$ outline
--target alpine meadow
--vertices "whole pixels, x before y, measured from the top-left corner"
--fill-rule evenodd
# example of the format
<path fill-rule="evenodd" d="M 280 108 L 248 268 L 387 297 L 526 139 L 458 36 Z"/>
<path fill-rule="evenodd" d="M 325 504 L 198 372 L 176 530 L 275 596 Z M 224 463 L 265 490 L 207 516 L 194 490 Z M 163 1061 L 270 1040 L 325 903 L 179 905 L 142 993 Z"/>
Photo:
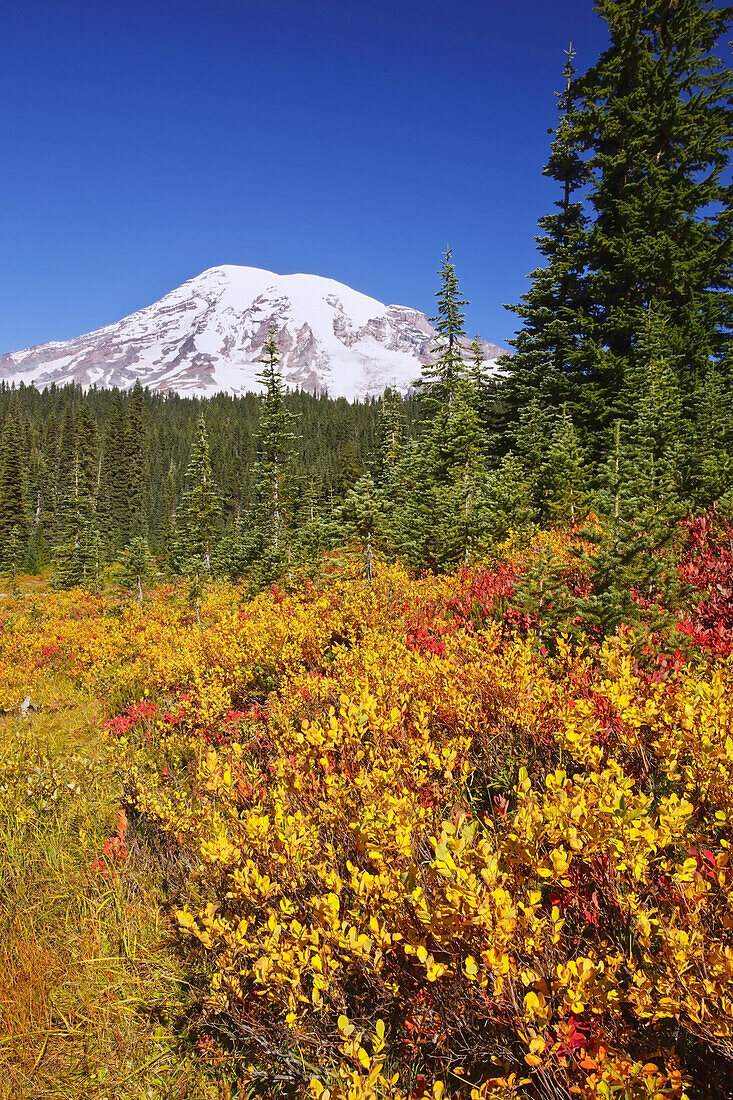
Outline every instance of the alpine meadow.
<path fill-rule="evenodd" d="M 213 268 L 150 308 L 86 337 L 0 356 L 0 1099 L 23 1100 L 733 1100 L 733 72 L 729 66 L 733 8 L 711 0 L 594 0 L 607 45 L 585 72 L 572 45 L 557 70 L 556 117 L 543 170 L 555 203 L 539 223 L 537 267 L 511 311 L 517 331 L 508 352 L 467 331 L 466 310 L 482 289 L 462 285 L 459 250 L 446 247 L 437 273 L 434 317 L 379 303 L 330 280 L 233 268 Z M 251 372 L 235 386 L 235 356 Z"/>

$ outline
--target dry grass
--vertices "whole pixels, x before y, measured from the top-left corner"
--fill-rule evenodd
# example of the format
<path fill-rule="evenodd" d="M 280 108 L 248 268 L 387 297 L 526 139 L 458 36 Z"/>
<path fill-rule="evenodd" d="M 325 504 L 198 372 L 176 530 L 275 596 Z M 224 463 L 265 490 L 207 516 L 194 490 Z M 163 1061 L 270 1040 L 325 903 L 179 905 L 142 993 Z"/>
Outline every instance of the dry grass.
<path fill-rule="evenodd" d="M 120 792 L 109 748 L 101 737 L 95 703 L 78 698 L 74 705 L 32 713 L 27 722 L 11 715 L 0 719 L 0 1100 L 187 1100 L 230 1097 L 230 1089 L 203 1065 L 185 1038 L 191 996 L 181 964 L 167 935 L 169 924 L 159 905 L 160 885 L 142 849 L 135 847 L 128 860 L 117 869 L 97 864 L 105 839 L 113 833 Z"/>

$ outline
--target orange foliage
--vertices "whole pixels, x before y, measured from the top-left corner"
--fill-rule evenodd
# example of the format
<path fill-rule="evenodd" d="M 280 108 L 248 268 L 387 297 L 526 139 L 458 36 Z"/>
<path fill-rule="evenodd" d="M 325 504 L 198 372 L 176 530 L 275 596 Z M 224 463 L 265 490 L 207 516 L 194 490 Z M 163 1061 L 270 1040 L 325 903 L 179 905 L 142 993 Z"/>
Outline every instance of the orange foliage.
<path fill-rule="evenodd" d="M 177 916 L 182 931 L 211 962 L 205 1020 L 241 1050 L 243 1078 L 289 1081 L 318 1098 L 392 1096 L 684 1097 L 689 1077 L 733 1060 L 733 872 L 729 863 L 733 809 L 733 660 L 639 655 L 640 647 L 628 629 L 591 647 L 556 638 L 551 655 L 506 625 L 513 573 L 504 566 L 442 578 L 412 579 L 398 567 L 380 569 L 371 588 L 348 572 L 290 594 L 276 589 L 246 601 L 234 586 L 213 587 L 202 603 L 200 627 L 174 592 L 122 607 L 77 594 L 49 596 L 30 613 L 19 602 L 5 609 L 0 659 L 9 676 L 2 699 L 17 699 L 28 678 L 64 675 L 104 697 L 133 816 L 148 821 L 194 868 Z M 121 818 L 107 857 L 124 860 L 128 820 Z"/>

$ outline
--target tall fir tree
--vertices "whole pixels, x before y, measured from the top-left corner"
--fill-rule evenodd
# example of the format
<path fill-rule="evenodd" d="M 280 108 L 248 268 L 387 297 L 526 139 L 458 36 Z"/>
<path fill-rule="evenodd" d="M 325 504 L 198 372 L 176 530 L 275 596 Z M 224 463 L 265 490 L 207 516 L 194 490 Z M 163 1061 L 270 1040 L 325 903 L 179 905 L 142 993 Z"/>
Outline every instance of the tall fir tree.
<path fill-rule="evenodd" d="M 219 493 L 213 479 L 208 433 L 203 413 L 197 420 L 195 437 L 185 477 L 186 487 L 176 515 L 177 537 L 177 558 L 182 571 L 194 577 L 210 573 L 215 542 L 219 527 L 220 511 Z"/>
<path fill-rule="evenodd" d="M 433 361 L 424 367 L 419 385 L 426 421 L 419 446 L 405 451 L 405 461 L 396 466 L 394 482 L 400 482 L 392 522 L 395 546 L 415 564 L 444 568 L 467 562 L 480 544 L 483 534 L 487 439 L 481 413 L 480 373 L 476 359 L 481 353 L 480 343 L 475 340 L 473 353 L 466 347 L 464 307 L 468 302 L 462 299 L 450 249 L 446 250 L 439 273 L 438 312 L 435 319 L 436 341 Z"/>
<path fill-rule="evenodd" d="M 442 566 L 451 567 L 459 563 L 467 565 L 481 544 L 483 530 L 483 507 L 486 484 L 485 450 L 486 440 L 478 407 L 478 395 L 467 373 L 457 383 L 453 401 L 446 414 L 435 423 L 441 423 L 440 434 L 433 439 L 433 451 L 437 458 L 438 485 L 435 499 L 437 507 L 436 523 L 440 547 L 439 562 Z"/>
<path fill-rule="evenodd" d="M 96 423 L 86 404 L 82 404 L 73 424 L 65 423 L 65 429 L 73 439 L 73 455 L 70 472 L 63 478 L 58 509 L 61 539 L 56 548 L 53 578 L 54 585 L 66 589 L 80 584 L 85 587 L 99 587 L 102 565 L 102 545 L 97 518 L 97 497 L 99 485 L 98 436 Z"/>
<path fill-rule="evenodd" d="M 41 509 L 39 518 L 42 522 L 44 539 L 47 543 L 53 540 L 58 499 L 58 469 L 59 423 L 56 409 L 52 408 L 45 418 L 45 423 L 39 433 L 44 475 L 41 491 Z"/>
<path fill-rule="evenodd" d="M 27 524 L 27 519 L 24 498 L 24 444 L 22 427 L 17 406 L 11 406 L 0 437 L 0 541 L 7 539 L 14 528 L 24 534 Z"/>
<path fill-rule="evenodd" d="M 487 386 L 488 376 L 486 361 L 480 336 L 477 332 L 468 350 L 468 375 L 477 397 L 481 398 Z"/>
<path fill-rule="evenodd" d="M 393 553 L 415 569 L 434 568 L 439 564 L 440 551 L 436 521 L 437 509 L 437 487 L 434 476 L 434 467 L 424 441 L 411 440 L 402 448 L 399 461 L 395 466 L 385 487 L 385 497 L 388 502 L 388 542 Z"/>
<path fill-rule="evenodd" d="M 348 439 L 344 443 L 336 458 L 333 482 L 333 489 L 343 497 L 365 472 L 365 463 L 356 439 Z"/>
<path fill-rule="evenodd" d="M 257 557 L 258 567 L 268 578 L 277 576 L 286 568 L 290 555 L 289 536 L 294 502 L 295 482 L 293 467 L 293 453 L 296 440 L 294 415 L 285 402 L 286 388 L 282 377 L 275 333 L 272 328 L 264 346 L 263 367 L 256 377 L 264 388 L 261 399 L 258 438 L 258 457 L 256 465 L 257 505 L 255 516 L 254 544 L 258 545 Z"/>
<path fill-rule="evenodd" d="M 52 540 L 55 546 L 63 542 L 68 532 L 69 525 L 72 521 L 71 512 L 74 493 L 75 439 L 76 434 L 73 401 L 65 404 L 59 426 L 57 442 L 53 452 L 55 463 L 52 478 L 55 489 L 55 494 L 52 528 Z"/>
<path fill-rule="evenodd" d="M 126 434 L 127 451 L 125 458 L 127 470 L 128 496 L 127 514 L 129 531 L 132 537 L 145 537 L 148 532 L 147 510 L 148 506 L 148 483 L 149 473 L 147 459 L 147 435 L 144 394 L 141 383 L 137 380 L 131 393 Z"/>
<path fill-rule="evenodd" d="M 686 495 L 696 510 L 703 511 L 710 507 L 721 507 L 727 515 L 733 514 L 733 405 L 730 388 L 726 384 L 724 373 L 711 363 L 699 383 L 693 396 L 694 413 L 691 445 L 686 452 Z"/>
<path fill-rule="evenodd" d="M 454 399 L 459 381 L 465 372 L 463 345 L 466 337 L 464 307 L 470 303 L 460 297 L 460 290 L 450 247 L 446 247 L 443 260 L 439 269 L 440 287 L 436 294 L 438 306 L 436 316 L 431 318 L 437 334 L 433 361 L 423 366 L 421 378 L 417 384 L 427 406 L 432 411 L 449 406 Z"/>
<path fill-rule="evenodd" d="M 309 577 L 318 571 L 323 553 L 331 548 L 339 539 L 339 530 L 338 515 L 334 514 L 335 510 L 330 501 L 324 501 L 317 478 L 305 476 L 302 480 L 298 497 L 298 505 L 289 539 L 294 567 Z"/>
<path fill-rule="evenodd" d="M 519 304 L 509 308 L 521 317 L 523 324 L 512 343 L 516 354 L 505 358 L 503 366 L 507 376 L 497 391 L 500 405 L 512 438 L 522 409 L 533 399 L 542 407 L 556 407 L 574 399 L 577 382 L 582 372 L 583 318 L 589 304 L 586 273 L 588 225 L 581 194 L 589 176 L 582 156 L 577 99 L 573 84 L 576 72 L 573 62 L 575 55 L 571 44 L 563 72 L 565 89 L 559 95 L 559 119 L 556 129 L 549 131 L 554 137 L 544 174 L 560 186 L 554 212 L 539 219 L 540 235 L 536 237 L 537 249 L 547 262 L 531 274 L 532 285 Z"/>
<path fill-rule="evenodd" d="M 602 427 L 621 414 L 625 375 L 649 309 L 666 318 L 667 356 L 675 361 L 679 382 L 687 393 L 705 372 L 710 359 L 720 357 L 730 337 L 733 314 L 732 275 L 733 266 L 733 190 L 727 175 L 733 143 L 733 75 L 714 54 L 733 17 L 733 8 L 719 6 L 711 0 L 596 0 L 595 9 L 608 25 L 611 45 L 572 89 L 579 102 L 577 128 L 586 150 L 590 202 L 595 215 L 587 244 L 588 300 L 583 382 L 591 385 L 585 411 L 592 425 Z"/>
<path fill-rule="evenodd" d="M 387 482 L 398 463 L 405 443 L 406 429 L 403 397 L 396 388 L 387 388 L 381 398 L 378 430 L 379 438 L 379 448 L 377 458 L 379 480 L 383 483 Z"/>
<path fill-rule="evenodd" d="M 27 572 L 33 574 L 38 573 L 42 566 L 46 549 L 46 536 L 48 513 L 48 502 L 50 493 L 49 482 L 49 470 L 42 443 L 36 438 L 29 452 L 26 476 L 29 523 L 24 565 Z"/>
<path fill-rule="evenodd" d="M 129 467 L 127 461 L 127 414 L 121 398 L 118 394 L 111 409 L 103 441 L 100 469 L 100 490 L 97 509 L 105 550 L 110 557 L 114 558 L 126 543 L 130 534 L 129 512 L 130 490 Z"/>
<path fill-rule="evenodd" d="M 619 403 L 625 414 L 624 418 L 630 426 L 630 439 L 636 453 L 635 476 L 648 479 L 649 492 L 664 492 L 672 501 L 681 502 L 683 497 L 683 458 L 689 448 L 687 439 L 688 425 L 685 417 L 682 386 L 675 359 L 668 354 L 669 342 L 667 332 L 669 321 L 652 309 L 647 309 L 641 323 L 639 336 L 635 339 Z"/>

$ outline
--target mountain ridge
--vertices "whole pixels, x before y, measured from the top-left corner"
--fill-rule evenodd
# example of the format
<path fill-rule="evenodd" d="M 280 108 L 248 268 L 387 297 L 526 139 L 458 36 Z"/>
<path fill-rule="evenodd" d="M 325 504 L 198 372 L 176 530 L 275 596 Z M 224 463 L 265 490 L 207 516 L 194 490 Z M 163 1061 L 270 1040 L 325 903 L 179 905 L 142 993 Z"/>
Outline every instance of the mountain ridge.
<path fill-rule="evenodd" d="M 430 361 L 436 332 L 426 315 L 408 306 L 384 304 L 331 278 L 303 273 L 281 275 L 258 268 L 223 265 L 205 271 L 175 288 L 156 302 L 117 321 L 67 341 L 53 341 L 0 355 L 0 381 L 34 384 L 39 388 L 75 382 L 87 388 L 93 385 L 129 389 L 138 381 L 154 390 L 204 397 L 218 392 L 241 393 L 256 389 L 264 344 L 271 328 L 275 329 L 284 380 L 289 387 L 351 399 L 380 395 L 391 384 L 405 393 L 419 376 L 423 364 Z M 491 364 L 503 350 L 499 346 L 482 341 L 486 363 Z"/>

